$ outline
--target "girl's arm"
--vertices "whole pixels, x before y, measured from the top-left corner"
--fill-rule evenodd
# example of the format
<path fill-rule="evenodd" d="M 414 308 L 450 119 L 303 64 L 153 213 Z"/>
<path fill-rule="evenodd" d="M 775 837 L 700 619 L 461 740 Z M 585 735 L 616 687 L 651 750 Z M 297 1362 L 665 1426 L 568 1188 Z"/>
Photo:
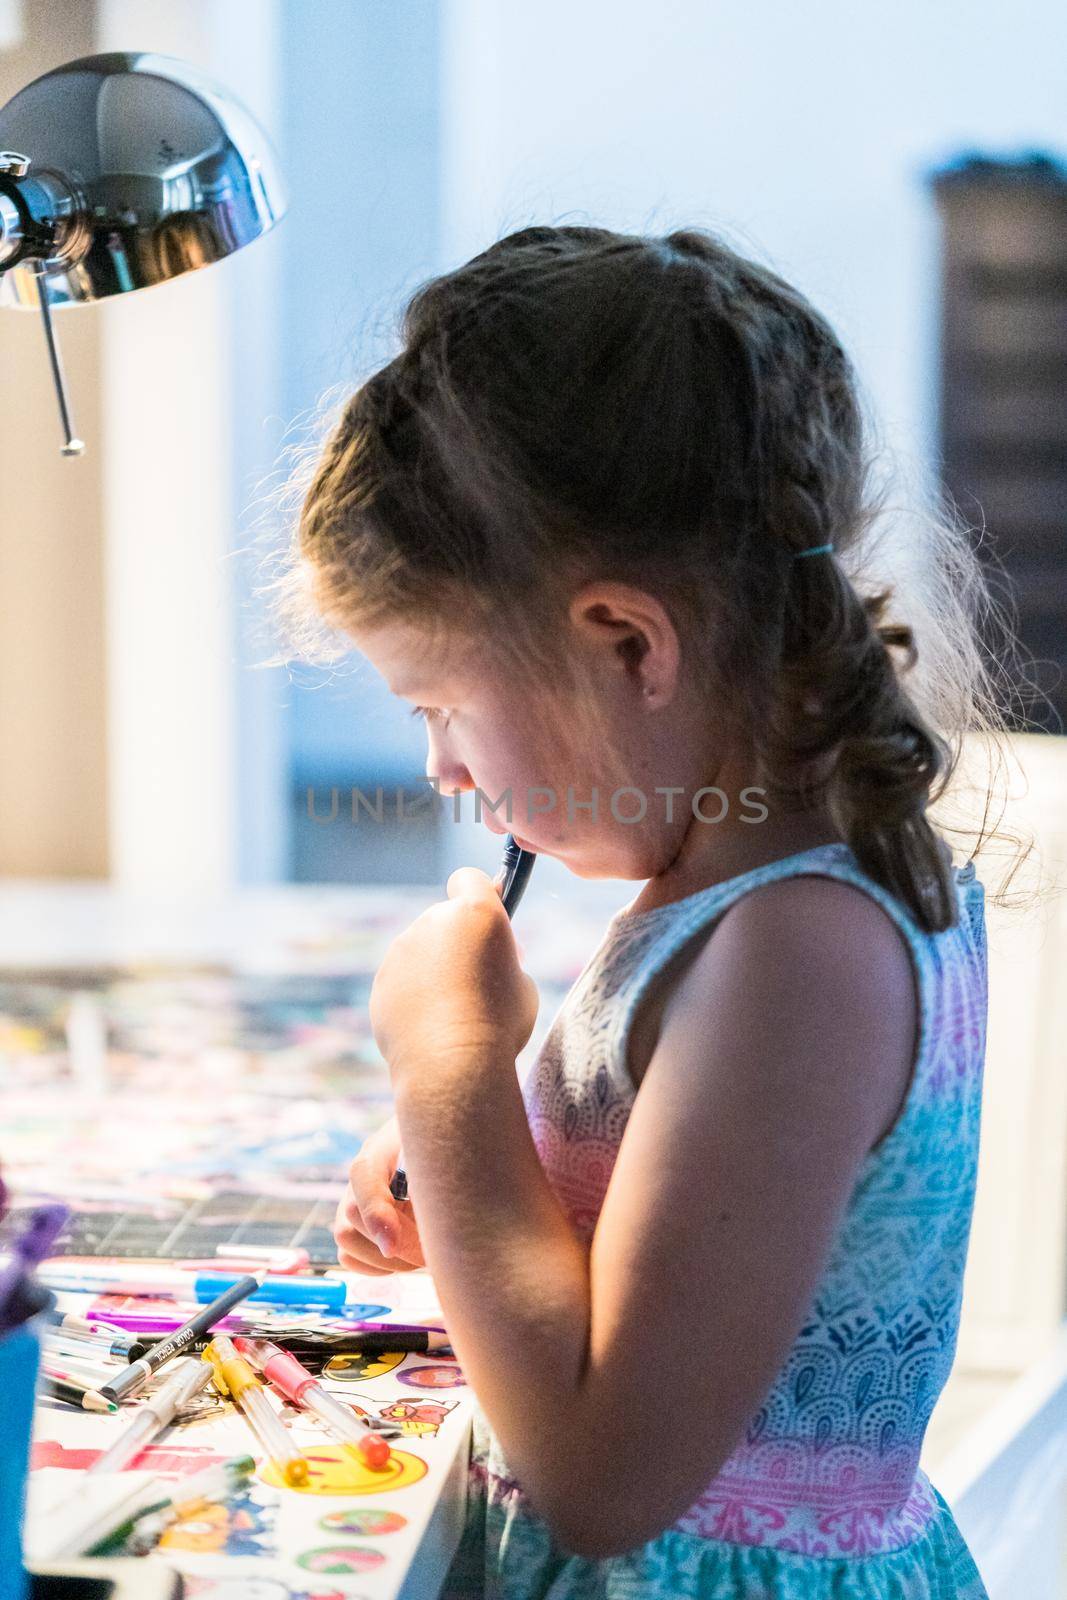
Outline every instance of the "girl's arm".
<path fill-rule="evenodd" d="M 892 1122 L 905 1096 L 915 1055 L 917 1007 L 911 961 L 901 935 L 877 903 L 849 885 L 808 877 L 767 885 L 734 905 L 677 980 L 665 1004 L 660 1034 L 629 1119 L 590 1250 L 573 1233 L 543 1172 L 528 1127 L 511 1049 L 503 1052 L 488 1030 L 464 1043 L 454 1032 L 429 1059 L 405 1058 L 394 1020 L 394 1086 L 422 1242 L 455 1349 L 516 1476 L 562 1547 L 596 1559 L 635 1547 L 660 1533 L 690 1506 L 740 1441 L 799 1332 L 865 1155 Z M 452 925 L 476 954 L 477 982 L 506 1000 L 499 942 L 503 913 L 470 900 Z"/>

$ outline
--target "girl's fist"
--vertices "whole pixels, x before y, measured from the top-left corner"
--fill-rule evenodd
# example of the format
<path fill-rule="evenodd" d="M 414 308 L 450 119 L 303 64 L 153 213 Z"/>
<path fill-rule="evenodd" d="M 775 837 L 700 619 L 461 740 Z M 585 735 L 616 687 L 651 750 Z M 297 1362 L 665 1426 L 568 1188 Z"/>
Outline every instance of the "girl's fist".
<path fill-rule="evenodd" d="M 333 1229 L 340 1267 L 356 1273 L 373 1275 L 412 1270 L 425 1265 L 412 1205 L 407 1201 L 397 1203 L 388 1187 L 395 1171 L 400 1148 L 399 1130 L 395 1116 L 365 1141 L 350 1166 L 348 1186 L 337 1207 Z"/>

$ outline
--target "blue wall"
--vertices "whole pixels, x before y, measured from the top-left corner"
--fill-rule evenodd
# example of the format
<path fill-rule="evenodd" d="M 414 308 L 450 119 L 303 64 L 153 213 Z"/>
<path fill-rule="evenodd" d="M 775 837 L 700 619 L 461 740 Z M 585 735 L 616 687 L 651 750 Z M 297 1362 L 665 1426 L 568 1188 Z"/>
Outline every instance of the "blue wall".
<path fill-rule="evenodd" d="M 292 195 L 282 273 L 281 402 L 287 420 L 312 411 L 325 390 L 341 383 L 350 389 L 396 350 L 396 316 L 413 287 L 439 270 L 439 0 L 288 0 L 283 15 L 281 142 Z M 332 671 L 303 668 L 291 691 L 288 718 L 292 786 L 410 781 L 423 771 L 424 734 L 360 659 Z"/>

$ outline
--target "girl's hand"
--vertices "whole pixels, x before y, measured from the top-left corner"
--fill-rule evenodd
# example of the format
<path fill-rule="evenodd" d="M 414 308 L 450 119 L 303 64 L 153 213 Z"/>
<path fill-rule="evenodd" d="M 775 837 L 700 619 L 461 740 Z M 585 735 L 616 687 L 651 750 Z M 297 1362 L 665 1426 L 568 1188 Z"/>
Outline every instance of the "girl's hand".
<path fill-rule="evenodd" d="M 538 998 L 535 984 L 520 966 L 513 932 L 497 888 L 487 875 L 472 867 L 454 871 L 447 884 L 448 899 L 429 908 L 393 942 L 376 976 L 368 1007 L 375 1038 L 396 1083 L 398 1076 L 430 1070 L 435 1060 L 463 1061 L 473 1056 L 514 1062 L 530 1037 L 537 1016 Z"/>
<path fill-rule="evenodd" d="M 340 1267 L 369 1276 L 409 1270 L 425 1265 L 411 1202 L 396 1203 L 388 1187 L 396 1168 L 401 1141 L 395 1116 L 364 1142 L 350 1167 L 348 1186 L 337 1207 L 333 1228 Z"/>

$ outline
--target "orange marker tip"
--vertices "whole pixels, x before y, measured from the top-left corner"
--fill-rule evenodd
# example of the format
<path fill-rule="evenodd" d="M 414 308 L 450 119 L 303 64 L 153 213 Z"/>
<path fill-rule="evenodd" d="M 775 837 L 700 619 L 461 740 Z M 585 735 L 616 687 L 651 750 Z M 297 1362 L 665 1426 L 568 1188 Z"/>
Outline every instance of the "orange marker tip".
<path fill-rule="evenodd" d="M 376 1470 L 380 1470 L 387 1466 L 391 1455 L 391 1450 L 388 1442 L 379 1435 L 371 1435 L 361 1441 L 359 1448 L 368 1466 Z"/>

